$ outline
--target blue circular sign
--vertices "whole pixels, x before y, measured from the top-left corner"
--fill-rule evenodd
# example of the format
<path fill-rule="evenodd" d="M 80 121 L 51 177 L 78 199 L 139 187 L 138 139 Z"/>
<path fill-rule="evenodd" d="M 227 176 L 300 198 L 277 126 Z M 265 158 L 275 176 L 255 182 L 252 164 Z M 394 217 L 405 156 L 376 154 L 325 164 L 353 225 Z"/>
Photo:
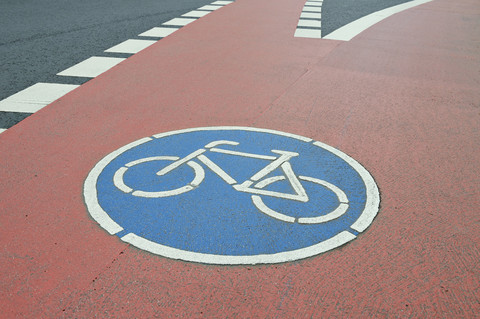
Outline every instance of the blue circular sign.
<path fill-rule="evenodd" d="M 141 249 L 170 258 L 213 264 L 242 264 L 275 263 L 296 260 L 316 255 L 344 244 L 353 239 L 370 225 L 378 211 L 379 203 L 378 189 L 371 175 L 357 162 L 337 149 L 305 137 L 271 130 L 245 127 L 207 127 L 168 132 L 141 139 L 116 150 L 101 160 L 92 170 L 85 181 L 84 194 L 89 213 L 108 232 Z"/>

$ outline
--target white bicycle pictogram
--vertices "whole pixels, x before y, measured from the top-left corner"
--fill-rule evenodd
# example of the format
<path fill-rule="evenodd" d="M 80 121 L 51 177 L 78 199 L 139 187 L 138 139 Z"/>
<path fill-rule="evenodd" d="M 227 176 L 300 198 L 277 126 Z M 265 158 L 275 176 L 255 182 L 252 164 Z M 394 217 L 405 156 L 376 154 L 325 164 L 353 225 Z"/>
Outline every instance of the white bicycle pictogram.
<path fill-rule="evenodd" d="M 116 171 L 113 178 L 114 185 L 123 192 L 137 197 L 152 198 L 159 198 L 179 195 L 190 191 L 200 186 L 205 177 L 205 170 L 196 160 L 200 162 L 230 185 L 237 191 L 251 194 L 252 201 L 258 210 L 271 217 L 288 223 L 311 224 L 319 224 L 333 220 L 343 215 L 349 207 L 349 202 L 345 193 L 338 187 L 326 181 L 317 178 L 306 176 L 296 176 L 289 161 L 293 157 L 299 156 L 299 153 L 282 150 L 271 150 L 271 152 L 280 156 L 254 154 L 218 148 L 219 145 L 227 145 L 238 146 L 239 142 L 224 140 L 216 140 L 182 158 L 175 156 L 156 156 L 143 158 L 129 162 Z M 159 177 L 165 175 L 183 165 L 187 165 L 194 170 L 194 178 L 189 184 L 175 189 L 158 191 L 152 191 L 136 190 L 125 184 L 124 175 L 133 166 L 152 161 L 171 161 L 171 163 L 156 173 Z M 337 207 L 329 212 L 317 216 L 296 218 L 274 210 L 265 205 L 261 196 L 267 196 L 307 203 L 309 198 L 301 181 L 311 182 L 326 188 L 335 194 L 339 203 Z M 210 152 L 257 159 L 269 160 L 271 162 L 241 183 L 238 182 L 204 154 Z M 294 193 L 285 193 L 265 189 L 269 184 L 288 179 L 293 189 Z M 269 177 L 265 177 L 278 168 L 282 169 L 284 175 Z"/>

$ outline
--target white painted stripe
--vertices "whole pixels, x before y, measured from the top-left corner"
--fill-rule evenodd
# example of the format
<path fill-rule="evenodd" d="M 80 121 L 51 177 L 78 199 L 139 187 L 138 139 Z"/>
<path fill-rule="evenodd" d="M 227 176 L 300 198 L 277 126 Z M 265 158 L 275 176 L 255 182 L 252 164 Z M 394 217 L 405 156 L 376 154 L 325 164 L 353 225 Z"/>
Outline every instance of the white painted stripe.
<path fill-rule="evenodd" d="M 344 231 L 327 240 L 312 246 L 296 250 L 283 252 L 274 254 L 268 254 L 249 256 L 234 256 L 206 254 L 181 250 L 156 243 L 143 238 L 131 233 L 124 236 L 121 239 L 139 248 L 150 252 L 156 254 L 170 258 L 209 264 L 235 265 L 246 264 L 255 264 L 278 263 L 297 260 L 317 255 L 324 252 L 340 246 L 356 238 L 357 237 L 348 231 Z"/>
<path fill-rule="evenodd" d="M 300 18 L 304 18 L 317 19 L 321 19 L 322 16 L 321 13 L 306 12 L 302 12 L 300 16 Z"/>
<path fill-rule="evenodd" d="M 260 132 L 265 133 L 270 133 L 285 136 L 306 142 L 312 142 L 313 140 L 309 138 L 294 134 L 273 130 L 269 129 L 265 129 L 250 127 L 228 126 L 214 126 L 212 127 L 208 127 L 192 128 L 173 131 L 153 135 L 154 138 L 162 138 L 168 136 L 198 131 L 233 130 L 243 130 Z"/>
<path fill-rule="evenodd" d="M 7 130 L 7 129 L 0 128 L 0 133 L 1 133 Z"/>
<path fill-rule="evenodd" d="M 243 152 L 228 150 L 215 148 L 211 148 L 210 151 L 213 152 L 221 153 L 231 155 L 240 156 L 244 157 L 260 159 L 273 161 L 277 159 L 278 158 L 274 156 L 264 155 L 252 154 Z"/>
<path fill-rule="evenodd" d="M 320 7 L 306 6 L 303 8 L 303 12 L 322 12 L 322 8 Z"/>
<path fill-rule="evenodd" d="M 200 155 L 199 154 L 198 159 L 219 176 L 227 183 L 231 185 L 236 184 L 238 182 L 234 179 L 227 173 L 216 164 L 204 155 Z"/>
<path fill-rule="evenodd" d="M 104 57 L 98 57 L 94 56 L 87 59 L 59 73 L 56 75 L 64 76 L 85 77 L 89 77 L 93 78 L 101 74 L 125 60 L 124 58 Z"/>
<path fill-rule="evenodd" d="M 139 36 L 153 37 L 157 37 L 161 38 L 166 37 L 171 34 L 178 30 L 178 28 L 177 28 L 155 27 L 153 28 L 140 34 Z"/>
<path fill-rule="evenodd" d="M 193 10 L 195 11 L 191 11 L 182 15 L 182 17 L 189 17 L 200 18 L 210 13 L 209 11 L 205 11 Z"/>
<path fill-rule="evenodd" d="M 208 5 L 204 5 L 206 6 L 203 6 L 197 9 L 198 10 L 203 10 L 212 11 L 222 8 L 222 6 Z"/>
<path fill-rule="evenodd" d="M 313 30 L 315 29 L 305 29 L 297 28 L 295 32 L 294 37 L 313 38 L 321 38 L 322 36 L 321 30 L 319 29 Z"/>
<path fill-rule="evenodd" d="M 124 152 L 132 148 L 152 140 L 153 138 L 147 137 L 128 144 L 114 151 L 106 156 L 96 164 L 94 168 L 90 172 L 87 177 L 84 184 L 84 192 L 85 202 L 88 208 L 90 215 L 106 230 L 112 235 L 123 230 L 123 228 L 114 221 L 110 217 L 101 207 L 98 202 L 96 185 L 99 175 L 108 164 L 118 156 Z"/>
<path fill-rule="evenodd" d="M 129 39 L 113 47 L 106 50 L 104 51 L 106 52 L 121 53 L 126 53 L 135 54 L 153 44 L 158 41 L 150 40 Z"/>
<path fill-rule="evenodd" d="M 165 25 L 182 26 L 184 26 L 195 21 L 196 21 L 196 19 L 190 18 L 175 18 L 173 19 L 168 21 L 162 24 Z"/>
<path fill-rule="evenodd" d="M 212 2 L 211 5 L 227 5 L 233 3 L 233 1 L 214 1 L 216 2 Z"/>
<path fill-rule="evenodd" d="M 232 145 L 236 146 L 240 144 L 239 143 L 234 141 L 223 140 L 219 140 L 217 141 L 213 141 L 204 146 L 208 149 L 213 148 L 219 145 Z"/>
<path fill-rule="evenodd" d="M 178 167 L 188 162 L 193 159 L 199 155 L 207 151 L 204 149 L 198 149 L 190 154 L 170 164 L 162 169 L 156 173 L 156 175 L 161 176 L 162 176 L 168 173 Z"/>
<path fill-rule="evenodd" d="M 1 101 L 0 102 L 0 111 L 33 113 L 68 93 L 78 87 L 78 85 L 51 83 L 37 83 Z"/>
<path fill-rule="evenodd" d="M 315 20 L 308 20 L 300 19 L 298 23 L 298 27 L 310 27 L 321 28 L 321 21 Z"/>
<path fill-rule="evenodd" d="M 352 22 L 336 30 L 325 37 L 327 39 L 346 41 L 350 40 L 360 33 L 377 23 L 392 15 L 419 5 L 427 3 L 433 0 L 413 0 L 415 1 L 408 2 L 395 6 L 379 11 L 373 13 Z"/>
<path fill-rule="evenodd" d="M 323 3 L 321 2 L 317 2 L 309 1 L 305 3 L 305 6 L 314 6 L 321 7 Z"/>

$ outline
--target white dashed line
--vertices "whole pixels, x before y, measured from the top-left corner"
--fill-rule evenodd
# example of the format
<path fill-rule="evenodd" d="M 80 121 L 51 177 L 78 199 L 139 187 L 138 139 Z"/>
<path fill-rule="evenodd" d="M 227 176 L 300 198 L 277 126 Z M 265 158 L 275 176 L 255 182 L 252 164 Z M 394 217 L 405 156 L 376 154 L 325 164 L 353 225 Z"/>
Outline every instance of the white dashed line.
<path fill-rule="evenodd" d="M 182 26 L 184 26 L 195 21 L 196 21 L 196 19 L 186 18 L 175 18 L 173 19 L 168 21 L 162 24 L 165 25 Z"/>
<path fill-rule="evenodd" d="M 182 15 L 182 17 L 190 17 L 199 18 L 204 16 L 210 13 L 209 11 L 204 11 L 194 10 Z"/>
<path fill-rule="evenodd" d="M 222 8 L 222 6 L 208 5 L 204 5 L 206 6 L 203 6 L 197 9 L 197 10 L 201 10 L 212 11 Z"/>
<path fill-rule="evenodd" d="M 139 36 L 152 37 L 157 37 L 161 38 L 166 37 L 171 34 L 180 29 L 178 28 L 173 28 L 159 27 L 155 27 L 153 28 L 140 34 Z"/>
<path fill-rule="evenodd" d="M 59 73 L 56 75 L 64 76 L 85 77 L 89 77 L 93 78 L 101 74 L 115 66 L 124 60 L 124 58 L 104 57 L 99 57 L 95 56 L 87 59 Z"/>
<path fill-rule="evenodd" d="M 69 92 L 78 87 L 78 85 L 47 83 L 37 83 L 1 101 L 0 102 L 0 111 L 12 112 L 33 113 L 68 93 Z"/>
<path fill-rule="evenodd" d="M 295 37 L 314 38 L 321 38 L 321 30 L 307 29 L 305 29 L 297 28 L 295 32 Z"/>
<path fill-rule="evenodd" d="M 300 19 L 298 23 L 298 27 L 310 27 L 321 28 L 321 21 L 317 20 L 306 20 Z"/>
<path fill-rule="evenodd" d="M 215 5 L 227 5 L 234 2 L 232 1 L 216 1 L 210 4 Z"/>
<path fill-rule="evenodd" d="M 38 83 L 0 101 L 0 111 L 9 112 L 33 113 L 44 107 L 69 92 L 78 87 L 80 85 L 50 83 Z M 140 37 L 164 38 L 172 34 L 183 26 L 195 21 L 214 11 L 234 2 L 235 1 L 216 1 L 208 5 L 206 5 L 187 13 L 183 14 L 181 18 L 175 18 L 164 23 L 165 26 L 177 26 L 175 27 L 155 27 L 138 35 Z M 63 71 L 56 74 L 59 76 L 65 76 L 93 78 L 101 74 L 122 62 L 125 58 L 98 56 L 93 56 Z M 106 53 L 114 53 L 135 54 L 158 41 L 141 39 L 129 39 L 104 51 Z M 6 130 L 5 128 L 0 128 L 0 133 Z"/>
<path fill-rule="evenodd" d="M 129 39 L 109 49 L 105 50 L 105 52 L 120 53 L 126 53 L 135 54 L 158 41 L 148 40 Z"/>
<path fill-rule="evenodd" d="M 300 18 L 304 18 L 315 19 L 321 20 L 321 13 L 306 12 L 302 12 L 300 16 Z"/>
<path fill-rule="evenodd" d="M 320 7 L 306 6 L 303 8 L 303 12 L 322 12 L 322 8 Z"/>
<path fill-rule="evenodd" d="M 294 37 L 309 38 L 322 38 L 322 34 L 321 30 L 322 26 L 321 19 L 322 15 L 321 14 L 323 1 L 317 1 L 311 0 L 306 2 L 303 9 L 298 22 L 297 27 L 294 34 Z"/>
<path fill-rule="evenodd" d="M 320 7 L 324 4 L 321 2 L 313 2 L 310 1 L 306 2 L 305 6 L 313 6 Z"/>

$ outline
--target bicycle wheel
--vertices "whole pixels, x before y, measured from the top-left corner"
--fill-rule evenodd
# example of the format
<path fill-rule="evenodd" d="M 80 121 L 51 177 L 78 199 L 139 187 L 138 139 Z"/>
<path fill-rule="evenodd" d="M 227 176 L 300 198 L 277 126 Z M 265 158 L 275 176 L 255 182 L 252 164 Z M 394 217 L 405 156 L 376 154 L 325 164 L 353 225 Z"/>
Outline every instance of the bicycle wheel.
<path fill-rule="evenodd" d="M 340 204 L 336 208 L 329 212 L 320 216 L 295 218 L 274 210 L 265 205 L 261 197 L 257 195 L 252 195 L 252 202 L 261 212 L 271 217 L 288 223 L 311 224 L 318 224 L 330 221 L 340 217 L 346 212 L 349 206 L 348 203 L 348 199 L 346 195 L 341 189 L 334 185 L 323 180 L 306 176 L 299 176 L 300 180 L 311 182 L 326 188 L 331 191 L 334 192 Z M 285 176 L 274 176 L 261 181 L 254 187 L 261 189 L 277 181 L 286 180 Z"/>
<path fill-rule="evenodd" d="M 189 184 L 175 189 L 158 191 L 149 191 L 134 189 L 126 184 L 124 178 L 125 174 L 130 168 L 143 163 L 154 161 L 177 161 L 180 157 L 172 156 L 155 156 L 151 157 L 143 158 L 130 162 L 126 164 L 115 172 L 113 179 L 114 184 L 117 188 L 125 193 L 129 193 L 134 196 L 138 197 L 153 198 L 158 198 L 178 195 L 192 190 L 198 186 L 203 180 L 205 176 L 205 171 L 199 164 L 193 161 L 188 161 L 186 164 L 194 170 L 194 178 Z"/>

